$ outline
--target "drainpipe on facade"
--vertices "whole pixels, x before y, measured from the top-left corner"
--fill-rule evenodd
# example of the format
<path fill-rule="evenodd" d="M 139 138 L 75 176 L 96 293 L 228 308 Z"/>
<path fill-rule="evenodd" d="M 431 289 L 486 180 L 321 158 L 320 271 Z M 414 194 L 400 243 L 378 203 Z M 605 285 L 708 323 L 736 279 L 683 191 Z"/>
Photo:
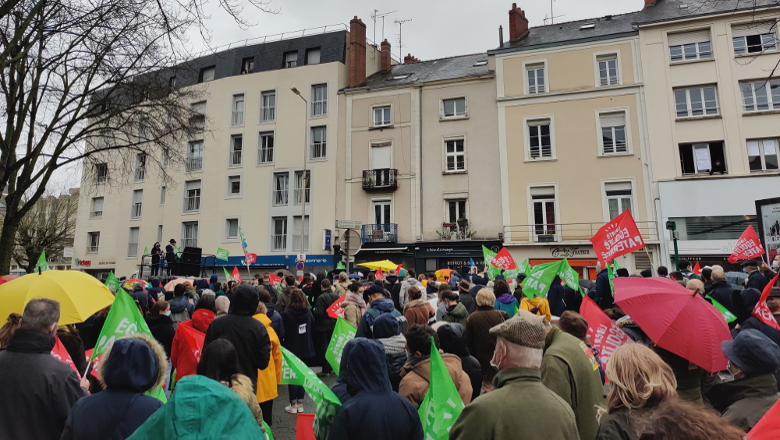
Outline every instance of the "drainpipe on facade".
<path fill-rule="evenodd" d="M 419 196 L 420 204 L 420 241 L 424 241 L 423 216 L 423 174 L 421 170 L 422 168 L 423 148 L 422 125 L 422 86 L 418 87 L 419 111 L 419 138 L 420 146 L 418 166 L 418 175 L 420 187 L 420 198 Z"/>
<path fill-rule="evenodd" d="M 661 255 L 660 258 L 661 264 L 668 268 L 672 267 L 669 252 L 666 236 L 669 232 L 665 229 L 665 225 L 663 221 L 663 217 L 661 209 L 660 198 L 655 198 L 654 202 L 656 206 L 657 220 L 657 231 L 659 238 L 659 242 Z"/>

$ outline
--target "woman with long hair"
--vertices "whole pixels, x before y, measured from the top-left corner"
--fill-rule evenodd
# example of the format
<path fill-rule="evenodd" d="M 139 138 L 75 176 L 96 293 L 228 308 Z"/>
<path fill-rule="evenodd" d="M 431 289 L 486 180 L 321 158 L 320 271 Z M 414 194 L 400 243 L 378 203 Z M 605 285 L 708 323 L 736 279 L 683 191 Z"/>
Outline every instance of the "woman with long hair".
<path fill-rule="evenodd" d="M 213 341 L 205 347 L 197 367 L 197 374 L 217 381 L 227 386 L 236 393 L 245 401 L 259 425 L 264 432 L 262 412 L 256 398 L 251 380 L 241 372 L 238 361 L 237 351 L 232 343 L 226 339 L 220 338 Z"/>
<path fill-rule="evenodd" d="M 350 285 L 347 291 L 345 300 L 342 302 L 341 307 L 344 311 L 344 319 L 356 328 L 357 328 L 367 308 L 366 304 L 363 298 L 364 288 L 360 283 L 355 282 Z"/>
<path fill-rule="evenodd" d="M 20 327 L 21 323 L 21 315 L 16 313 L 12 313 L 8 315 L 6 323 L 0 328 L 0 350 L 4 349 L 8 344 L 15 331 Z"/>
<path fill-rule="evenodd" d="M 614 439 L 639 440 L 653 413 L 660 404 L 677 398 L 677 383 L 671 368 L 652 350 L 640 344 L 625 344 L 616 350 L 608 362 L 606 374 L 611 386 L 606 399 L 606 408 L 599 409 L 599 420 L 600 424 L 597 439 L 601 440 Z"/>
<path fill-rule="evenodd" d="M 314 317 L 303 292 L 297 288 L 293 288 L 290 293 L 290 301 L 287 308 L 282 314 L 285 333 L 282 346 L 300 359 L 305 362 L 315 356 L 312 331 L 313 331 Z M 295 385 L 289 385 L 289 392 L 290 404 L 284 410 L 291 414 L 302 413 L 305 394 L 303 386 Z"/>

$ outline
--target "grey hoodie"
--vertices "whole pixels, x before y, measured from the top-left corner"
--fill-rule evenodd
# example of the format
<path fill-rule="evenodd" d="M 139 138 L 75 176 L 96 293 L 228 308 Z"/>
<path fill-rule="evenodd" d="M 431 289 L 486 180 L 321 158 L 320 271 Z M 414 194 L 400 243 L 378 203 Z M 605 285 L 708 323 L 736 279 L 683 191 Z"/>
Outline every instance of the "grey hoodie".
<path fill-rule="evenodd" d="M 409 302 L 407 291 L 410 287 L 416 287 L 419 289 L 423 290 L 421 283 L 416 279 L 411 277 L 406 279 L 406 280 L 402 282 L 400 291 L 399 296 L 399 302 L 402 310 L 405 305 Z"/>

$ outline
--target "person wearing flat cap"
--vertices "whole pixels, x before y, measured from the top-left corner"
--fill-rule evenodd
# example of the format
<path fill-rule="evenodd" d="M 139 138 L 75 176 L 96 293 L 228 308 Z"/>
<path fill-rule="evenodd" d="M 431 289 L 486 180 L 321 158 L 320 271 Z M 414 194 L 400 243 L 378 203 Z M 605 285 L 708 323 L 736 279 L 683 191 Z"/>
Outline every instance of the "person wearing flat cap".
<path fill-rule="evenodd" d="M 497 338 L 496 346 L 491 365 L 500 370 L 493 380 L 496 390 L 481 396 L 465 407 L 450 431 L 449 440 L 502 440 L 506 439 L 527 440 L 579 440 L 575 416 L 571 408 L 562 398 L 542 384 L 540 369 L 542 363 L 546 331 L 543 318 L 528 314 L 519 314 L 513 318 L 491 328 L 489 333 Z"/>
<path fill-rule="evenodd" d="M 741 263 L 745 272 L 748 274 L 748 278 L 746 282 L 745 288 L 752 288 L 756 289 L 760 292 L 763 292 L 764 287 L 771 281 L 767 279 L 758 269 L 759 263 L 755 260 L 746 260 Z"/>
<path fill-rule="evenodd" d="M 715 409 L 732 424 L 748 432 L 775 403 L 780 397 L 776 388 L 777 383 L 773 373 L 780 365 L 780 347 L 760 331 L 752 329 L 745 329 L 738 334 L 735 339 L 721 342 L 721 346 L 728 361 L 728 371 L 734 375 L 734 380 L 714 385 L 705 395 Z"/>

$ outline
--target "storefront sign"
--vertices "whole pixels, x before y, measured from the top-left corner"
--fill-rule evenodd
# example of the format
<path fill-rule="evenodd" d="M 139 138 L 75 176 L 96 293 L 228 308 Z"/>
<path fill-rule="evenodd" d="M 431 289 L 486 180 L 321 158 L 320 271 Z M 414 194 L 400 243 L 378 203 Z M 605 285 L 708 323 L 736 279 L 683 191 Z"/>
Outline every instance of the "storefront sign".
<path fill-rule="evenodd" d="M 758 230 L 761 241 L 766 252 L 767 261 L 771 264 L 775 257 L 780 251 L 780 198 L 758 200 L 755 202 L 758 219 Z"/>
<path fill-rule="evenodd" d="M 89 260 L 83 260 L 78 259 L 77 258 L 76 263 L 78 266 L 89 266 L 91 265 L 91 261 Z"/>
<path fill-rule="evenodd" d="M 575 247 L 565 248 L 559 248 L 551 248 L 550 250 L 552 258 L 571 258 L 581 256 L 591 256 L 591 249 Z"/>

